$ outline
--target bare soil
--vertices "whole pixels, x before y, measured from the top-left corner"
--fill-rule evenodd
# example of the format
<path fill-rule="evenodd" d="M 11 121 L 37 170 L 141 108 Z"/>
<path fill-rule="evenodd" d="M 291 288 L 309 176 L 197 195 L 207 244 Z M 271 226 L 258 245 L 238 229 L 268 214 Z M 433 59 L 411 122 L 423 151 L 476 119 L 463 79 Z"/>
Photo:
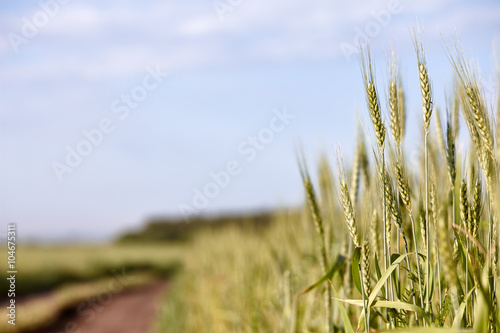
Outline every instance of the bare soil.
<path fill-rule="evenodd" d="M 105 304 L 88 301 L 76 308 L 65 311 L 56 323 L 45 329 L 36 331 L 36 333 L 148 333 L 153 332 L 155 319 L 158 313 L 162 297 L 166 289 L 166 281 L 160 281 L 150 285 L 122 292 L 113 296 L 111 300 L 106 300 Z"/>

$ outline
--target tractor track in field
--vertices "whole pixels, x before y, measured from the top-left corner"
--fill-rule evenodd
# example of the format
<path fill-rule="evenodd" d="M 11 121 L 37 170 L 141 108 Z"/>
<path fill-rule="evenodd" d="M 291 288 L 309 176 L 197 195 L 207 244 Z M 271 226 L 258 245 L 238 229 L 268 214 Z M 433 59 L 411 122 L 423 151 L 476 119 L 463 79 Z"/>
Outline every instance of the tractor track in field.
<path fill-rule="evenodd" d="M 115 295 L 105 304 L 98 305 L 88 302 L 77 311 L 78 307 L 66 310 L 55 323 L 48 327 L 40 330 L 35 331 L 32 333 L 134 333 L 148 333 L 153 332 L 155 320 L 159 312 L 162 296 L 164 295 L 167 285 L 167 281 L 158 281 L 149 285 L 128 290 L 123 291 Z"/>

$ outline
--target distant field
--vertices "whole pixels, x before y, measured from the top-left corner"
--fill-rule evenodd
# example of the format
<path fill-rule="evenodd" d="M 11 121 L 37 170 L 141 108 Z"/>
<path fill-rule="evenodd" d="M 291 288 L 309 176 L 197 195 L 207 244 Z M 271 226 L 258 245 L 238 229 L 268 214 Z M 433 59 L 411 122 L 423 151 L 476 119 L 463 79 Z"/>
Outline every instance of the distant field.
<path fill-rule="evenodd" d="M 0 332 L 22 332 L 28 329 L 32 330 L 53 322 L 62 311 L 90 298 L 108 294 L 114 294 L 122 290 L 140 286 L 150 283 L 159 278 L 168 278 L 181 268 L 181 247 L 171 245 L 130 245 L 124 246 L 116 245 L 62 246 L 20 246 L 17 251 L 17 268 L 16 295 L 18 316 L 16 326 L 7 325 L 5 320 L 0 321 Z M 2 261 L 0 265 L 1 279 L 4 280 L 7 269 L 6 262 Z M 2 283 L 2 296 L 7 295 L 6 283 Z M 2 306 L 1 314 L 2 318 L 6 318 L 6 308 Z"/>
<path fill-rule="evenodd" d="M 245 216 L 246 215 L 203 218 L 197 218 L 187 224 L 183 221 L 153 220 L 146 224 L 144 230 L 122 236 L 116 244 L 90 245 L 21 245 L 16 250 L 16 268 L 18 272 L 16 279 L 16 289 L 17 313 L 24 314 L 17 317 L 16 326 L 7 325 L 5 320 L 0 322 L 0 332 L 24 332 L 36 330 L 57 322 L 61 313 L 86 301 L 103 295 L 119 293 L 123 290 L 153 284 L 159 279 L 171 281 L 183 268 L 185 264 L 191 264 L 197 260 L 193 255 L 198 256 L 200 235 L 220 235 L 224 241 L 228 231 L 240 233 L 257 232 L 262 231 L 270 225 L 273 215 L 269 213 L 258 214 Z M 7 261 L 3 259 L 0 263 L 0 279 L 5 280 L 7 276 Z M 1 283 L 0 302 L 5 302 L 8 288 L 7 284 Z M 7 310 L 3 305 L 0 315 L 5 316 Z M 207 254 L 211 253 L 212 248 L 204 248 Z"/>
<path fill-rule="evenodd" d="M 159 274 L 169 274 L 179 266 L 179 247 L 175 246 L 155 245 L 133 245 L 129 246 L 111 245 L 79 246 L 62 246 L 22 246 L 17 249 L 17 267 L 18 271 L 17 290 L 18 295 L 47 290 L 64 283 L 90 280 L 113 275 L 114 272 L 121 272 L 131 273 L 137 271 L 153 271 Z M 6 278 L 7 261 L 0 261 L 0 278 Z M 2 295 L 6 294 L 6 285 L 2 284 Z"/>

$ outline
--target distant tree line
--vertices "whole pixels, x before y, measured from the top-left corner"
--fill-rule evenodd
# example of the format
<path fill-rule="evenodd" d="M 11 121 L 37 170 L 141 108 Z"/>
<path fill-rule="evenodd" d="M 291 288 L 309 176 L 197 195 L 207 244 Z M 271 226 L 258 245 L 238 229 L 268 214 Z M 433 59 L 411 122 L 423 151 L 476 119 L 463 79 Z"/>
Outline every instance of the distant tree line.
<path fill-rule="evenodd" d="M 120 236 L 117 241 L 120 243 L 125 243 L 151 241 L 187 241 L 196 233 L 202 231 L 211 230 L 215 231 L 223 228 L 232 227 L 240 228 L 250 231 L 258 231 L 269 226 L 275 218 L 275 212 L 268 211 L 252 213 L 228 214 L 212 216 L 201 216 L 193 217 L 191 220 L 187 221 L 179 217 L 156 217 L 149 219 L 141 230 L 137 231 L 128 232 Z"/>

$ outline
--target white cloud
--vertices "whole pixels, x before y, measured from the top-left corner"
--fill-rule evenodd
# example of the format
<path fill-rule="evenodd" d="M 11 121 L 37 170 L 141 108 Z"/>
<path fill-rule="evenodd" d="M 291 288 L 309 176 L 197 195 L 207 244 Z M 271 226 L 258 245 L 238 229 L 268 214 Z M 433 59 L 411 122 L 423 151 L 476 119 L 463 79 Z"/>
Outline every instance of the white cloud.
<path fill-rule="evenodd" d="M 46 32 L 49 34 L 70 35 L 94 34 L 105 25 L 104 24 L 108 18 L 105 12 L 102 11 L 98 8 L 89 4 L 74 3 L 76 4 L 68 5 L 62 8 L 59 14 L 53 19 L 53 23 L 47 27 Z"/>
<path fill-rule="evenodd" d="M 97 2 L 71 3 L 61 8 L 60 13 L 20 52 L 37 52 L 40 56 L 22 57 L 11 53 L 4 41 L 0 43 L 0 54 L 11 59 L 12 65 L 6 69 L 2 80 L 9 81 L 33 80 L 43 78 L 54 78 L 70 75 L 87 79 L 101 79 L 126 77 L 141 70 L 152 63 L 166 64 L 172 70 L 182 70 L 237 61 L 242 62 L 271 60 L 332 58 L 342 55 L 339 44 L 343 42 L 352 42 L 357 28 L 362 29 L 367 22 L 374 20 L 373 13 L 387 8 L 390 1 L 361 1 L 354 6 L 349 3 L 336 4 L 329 2 L 283 1 L 254 1 L 245 1 L 221 22 L 211 5 L 190 2 L 146 3 L 139 6 L 122 6 Z M 414 15 L 421 15 L 426 21 L 426 39 L 439 40 L 441 32 L 446 31 L 452 26 L 465 31 L 476 24 L 495 25 L 499 10 L 486 7 L 455 7 L 450 11 L 446 9 L 450 0 L 442 2 L 428 1 L 401 2 L 402 13 L 394 15 L 389 26 L 382 29 L 381 36 L 408 36 L 408 28 Z M 3 29 L 15 31 L 19 24 L 14 17 L 8 17 L 3 24 Z"/>

